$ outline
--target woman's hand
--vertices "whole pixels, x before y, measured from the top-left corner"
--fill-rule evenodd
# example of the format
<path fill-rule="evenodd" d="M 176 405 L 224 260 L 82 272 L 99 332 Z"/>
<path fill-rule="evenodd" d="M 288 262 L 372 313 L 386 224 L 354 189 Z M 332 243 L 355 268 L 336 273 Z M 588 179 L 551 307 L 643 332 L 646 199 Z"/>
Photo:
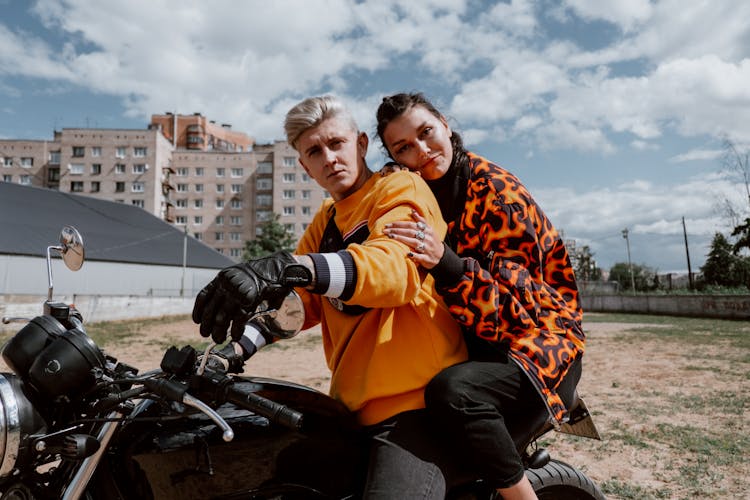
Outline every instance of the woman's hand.
<path fill-rule="evenodd" d="M 409 246 L 412 250 L 409 254 L 410 258 L 427 269 L 431 269 L 437 265 L 444 253 L 444 247 L 442 241 L 436 238 L 431 227 L 427 225 L 425 219 L 413 209 L 411 215 L 415 222 L 395 222 L 386 224 L 384 231 L 385 235 Z"/>

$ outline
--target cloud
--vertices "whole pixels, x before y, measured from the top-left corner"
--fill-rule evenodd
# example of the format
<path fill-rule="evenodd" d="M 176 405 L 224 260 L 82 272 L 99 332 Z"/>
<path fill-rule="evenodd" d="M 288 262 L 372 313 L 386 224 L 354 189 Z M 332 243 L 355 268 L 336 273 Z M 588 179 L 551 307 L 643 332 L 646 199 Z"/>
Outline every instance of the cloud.
<path fill-rule="evenodd" d="M 674 156 L 668 160 L 672 163 L 680 163 L 692 161 L 707 160 L 714 160 L 722 157 L 723 153 L 723 150 L 718 150 L 714 149 L 710 150 L 702 149 L 695 149 L 684 153 Z"/>

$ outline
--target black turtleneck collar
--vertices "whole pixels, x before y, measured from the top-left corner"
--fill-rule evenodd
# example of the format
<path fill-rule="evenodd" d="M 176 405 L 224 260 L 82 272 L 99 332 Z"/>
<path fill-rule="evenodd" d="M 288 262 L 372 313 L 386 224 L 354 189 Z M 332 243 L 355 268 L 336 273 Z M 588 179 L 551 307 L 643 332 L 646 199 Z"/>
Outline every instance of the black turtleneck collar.
<path fill-rule="evenodd" d="M 455 154 L 452 162 L 447 172 L 440 178 L 426 181 L 436 198 L 440 207 L 442 214 L 444 220 L 449 223 L 457 219 L 463 212 L 467 194 L 467 187 L 470 176 L 470 164 L 468 156 L 464 153 Z"/>

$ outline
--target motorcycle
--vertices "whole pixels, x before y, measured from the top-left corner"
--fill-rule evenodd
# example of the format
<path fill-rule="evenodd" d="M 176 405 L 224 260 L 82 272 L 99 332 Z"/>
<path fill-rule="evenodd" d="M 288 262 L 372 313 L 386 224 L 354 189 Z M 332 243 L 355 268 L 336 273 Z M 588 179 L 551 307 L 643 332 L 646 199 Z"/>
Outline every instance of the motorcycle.
<path fill-rule="evenodd" d="M 80 314 L 70 305 L 53 300 L 51 251 L 59 252 L 68 269 L 79 270 L 84 262 L 83 240 L 77 229 L 66 225 L 60 236 L 60 245 L 47 247 L 48 296 L 41 315 L 33 319 L 3 318 L 3 322 L 28 321 L 3 347 L 2 356 L 13 373 L 0 373 L 0 500 L 67 499 L 193 498 L 230 500 L 249 499 L 355 499 L 363 484 L 366 467 L 366 439 L 351 413 L 339 402 L 314 389 L 287 381 L 229 374 L 210 344 L 202 353 L 189 346 L 167 348 L 159 369 L 140 374 L 137 368 L 118 361 L 101 350 L 87 334 Z M 513 436 L 526 466 L 526 473 L 540 499 L 604 499 L 600 489 L 580 471 L 551 457 L 537 442 L 552 429 L 545 415 L 537 415 Z M 300 331 L 305 314 L 299 296 L 292 291 L 278 308 L 260 307 L 253 320 L 262 321 L 280 337 L 292 337 Z M 599 437 L 585 404 L 579 397 L 569 420 L 559 431 L 595 438 Z M 449 498 L 495 498 L 495 494 L 477 479 L 451 489 Z"/>

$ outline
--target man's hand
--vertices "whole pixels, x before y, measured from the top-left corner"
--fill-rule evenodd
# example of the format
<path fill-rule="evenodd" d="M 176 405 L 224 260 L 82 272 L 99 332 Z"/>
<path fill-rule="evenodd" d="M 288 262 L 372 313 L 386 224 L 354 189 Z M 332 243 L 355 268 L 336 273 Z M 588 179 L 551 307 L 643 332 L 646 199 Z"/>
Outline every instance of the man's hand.
<path fill-rule="evenodd" d="M 200 334 L 205 337 L 212 336 L 215 343 L 223 343 L 226 338 L 226 334 L 231 322 L 231 337 L 237 341 L 242 335 L 245 323 L 261 302 L 265 300 L 271 305 L 285 297 L 293 287 L 310 285 L 312 278 L 311 272 L 306 267 L 299 264 L 289 252 L 278 252 L 267 257 L 234 265 L 221 270 L 215 278 L 197 294 L 192 315 L 193 322 L 200 324 Z"/>

